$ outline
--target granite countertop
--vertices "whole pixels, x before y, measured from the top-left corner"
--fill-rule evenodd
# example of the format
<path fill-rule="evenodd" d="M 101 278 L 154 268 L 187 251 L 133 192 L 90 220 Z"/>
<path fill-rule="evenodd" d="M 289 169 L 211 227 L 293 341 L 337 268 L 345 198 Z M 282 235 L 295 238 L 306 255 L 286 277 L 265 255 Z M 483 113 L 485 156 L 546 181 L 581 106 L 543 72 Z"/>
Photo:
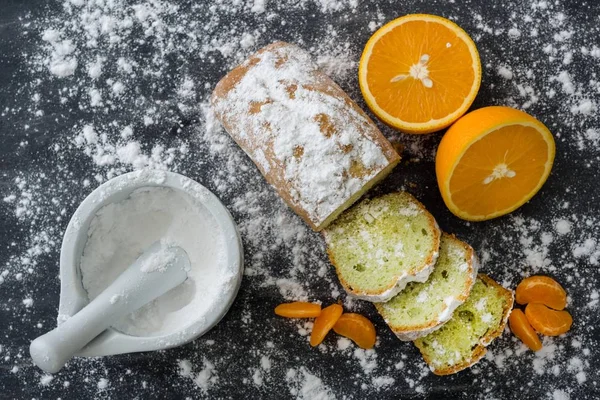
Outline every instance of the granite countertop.
<path fill-rule="evenodd" d="M 118 0 L 16 1 L 4 1 L 0 18 L 0 177 L 0 244 L 0 398 L 73 399 L 98 398 L 373 398 L 592 399 L 600 397 L 598 369 L 600 364 L 598 286 L 600 192 L 597 175 L 600 158 L 600 19 L 600 3 L 559 1 L 349 1 L 321 0 L 218 2 L 171 0 Z M 556 137 L 557 153 L 552 175 L 537 196 L 510 216 L 472 224 L 454 217 L 443 204 L 435 179 L 434 154 L 442 134 L 415 136 L 399 134 L 374 118 L 387 137 L 404 145 L 403 162 L 372 193 L 383 193 L 402 188 L 414 194 L 433 213 L 442 229 L 470 243 L 479 254 L 484 272 L 513 289 L 522 277 L 539 273 L 553 276 L 567 289 L 574 328 L 564 336 L 544 340 L 544 349 L 536 355 L 524 349 L 508 331 L 491 345 L 487 356 L 473 368 L 445 378 L 431 374 L 414 346 L 397 340 L 371 304 L 347 299 L 327 259 L 321 236 L 309 230 L 278 198 L 246 156 L 219 127 L 206 107 L 209 94 L 220 77 L 253 51 L 275 40 L 292 41 L 309 50 L 322 68 L 366 110 L 357 82 L 357 64 L 362 48 L 375 28 L 398 16 L 418 12 L 437 14 L 453 19 L 473 37 L 481 54 L 484 79 L 473 108 L 502 104 L 524 109 L 545 123 Z M 174 170 L 198 181 L 219 196 L 237 221 L 245 248 L 245 274 L 237 300 L 221 323 L 201 338 L 183 346 L 164 351 L 72 360 L 59 374 L 47 375 L 31 364 L 28 353 L 29 341 L 55 326 L 58 308 L 60 243 L 71 214 L 88 193 L 112 176 L 144 167 Z M 376 350 L 365 352 L 331 334 L 319 349 L 310 348 L 303 322 L 283 320 L 272 314 L 276 304 L 296 298 L 306 298 L 326 304 L 342 301 L 345 307 L 368 316 L 378 329 Z M 94 128 L 95 138 L 81 136 L 85 125 Z"/>

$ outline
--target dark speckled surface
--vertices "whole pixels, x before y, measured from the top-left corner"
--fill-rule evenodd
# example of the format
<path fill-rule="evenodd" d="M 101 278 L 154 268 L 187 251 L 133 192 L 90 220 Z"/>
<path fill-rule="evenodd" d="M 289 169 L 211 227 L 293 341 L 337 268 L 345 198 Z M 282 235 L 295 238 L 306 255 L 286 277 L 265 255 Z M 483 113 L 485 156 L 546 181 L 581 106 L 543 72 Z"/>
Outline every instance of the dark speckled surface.
<path fill-rule="evenodd" d="M 324 351 L 311 349 L 294 324 L 275 317 L 271 309 L 283 299 L 276 286 L 257 276 L 246 276 L 234 306 L 221 323 L 201 339 L 169 351 L 114 356 L 101 359 L 73 361 L 46 386 L 40 384 L 41 372 L 29 362 L 27 347 L 31 340 L 55 324 L 59 294 L 58 266 L 60 238 L 70 216 L 80 202 L 95 186 L 94 173 L 106 173 L 76 149 L 65 150 L 59 158 L 51 146 L 69 140 L 74 125 L 87 119 L 97 123 L 123 119 L 137 108 L 126 101 L 117 108 L 90 115 L 90 108 L 79 108 L 77 95 L 64 104 L 46 101 L 43 116 L 33 114 L 31 96 L 37 92 L 52 99 L 52 93 L 70 82 L 47 78 L 34 82 L 42 74 L 26 62 L 41 51 L 40 33 L 49 17 L 60 19 L 61 2 L 2 0 L 0 11 L 0 196 L 20 195 L 16 177 L 39 183 L 36 193 L 39 207 L 50 210 L 53 197 L 67 216 L 56 222 L 48 215 L 15 216 L 15 203 L 0 203 L 0 272 L 7 271 L 0 286 L 0 398 L 37 399 L 134 398 L 144 399 L 215 398 L 290 398 L 296 386 L 285 377 L 290 368 L 304 368 L 319 377 L 334 397 L 355 399 L 432 398 L 537 399 L 565 395 L 577 400 L 600 398 L 598 383 L 600 314 L 592 302 L 600 274 L 592 254 L 577 257 L 572 252 L 588 238 L 598 244 L 599 191 L 597 174 L 600 155 L 599 141 L 582 134 L 600 128 L 597 111 L 585 116 L 572 112 L 570 107 L 587 98 L 600 105 L 600 93 L 597 88 L 600 59 L 582 50 L 600 46 L 600 2 L 558 1 L 544 9 L 536 1 L 447 1 L 359 2 L 358 6 L 324 14 L 314 3 L 288 12 L 270 2 L 266 5 L 288 24 L 268 23 L 255 48 L 280 38 L 316 47 L 332 25 L 356 58 L 371 33 L 367 28 L 369 21 L 385 21 L 409 12 L 428 12 L 452 18 L 476 39 L 484 67 L 482 86 L 473 108 L 499 103 L 524 108 L 545 123 L 557 137 L 557 157 L 551 177 L 540 193 L 513 215 L 481 223 L 468 223 L 455 218 L 445 207 L 437 189 L 432 155 L 441 134 L 416 139 L 398 134 L 378 122 L 385 134 L 406 144 L 402 163 L 373 193 L 407 188 L 431 210 L 442 228 L 469 242 L 483 258 L 483 271 L 513 289 L 521 277 L 536 273 L 551 274 L 564 284 L 571 298 L 569 308 L 575 321 L 573 331 L 547 345 L 556 347 L 553 358 L 541 363 L 529 352 L 517 355 L 520 346 L 507 333 L 490 347 L 493 355 L 473 369 L 446 378 L 427 374 L 417 350 L 410 344 L 398 342 L 369 303 L 359 303 L 354 308 L 372 318 L 378 331 L 377 368 L 369 375 L 351 350 L 337 351 L 335 337 L 327 338 Z M 223 190 L 214 177 L 222 168 L 207 143 L 196 139 L 203 131 L 202 117 L 196 108 L 183 114 L 169 101 L 174 91 L 171 81 L 184 73 L 207 85 L 197 97 L 203 100 L 233 62 L 214 52 L 209 59 L 200 59 L 193 53 L 179 52 L 162 76 L 149 89 L 152 99 L 166 99 L 158 124 L 146 127 L 136 121 L 136 137 L 143 145 L 189 143 L 190 152 L 172 168 L 201 182 L 223 199 L 242 228 L 247 268 L 256 269 L 256 254 L 263 254 L 262 268 L 275 278 L 288 278 L 295 240 L 303 250 L 305 271 L 296 276 L 308 289 L 310 299 L 332 302 L 332 289 L 339 288 L 332 269 L 316 273 L 327 261 L 320 235 L 304 230 L 282 246 L 277 226 L 268 228 L 256 242 L 245 224 L 250 214 L 233 206 L 240 192 L 260 189 L 259 208 L 264 217 L 283 215 L 299 227 L 299 220 L 285 209 L 245 157 L 232 189 Z M 217 380 L 206 392 L 178 371 L 177 360 L 190 360 L 195 375 L 203 368 L 206 359 L 215 365 Z M 30 273 L 20 263 L 36 231 L 48 231 L 54 239 Z M 259 16 L 247 11 L 232 18 L 222 17 L 223 28 L 252 27 Z M 338 83 L 363 106 L 354 70 Z M 259 387 L 252 379 L 263 355 L 273 364 Z M 575 86 L 575 94 L 565 93 L 555 77 L 567 70 Z M 570 220 L 572 233 L 558 236 L 554 227 L 558 219 Z M 392 377 L 395 384 L 376 390 L 373 377 Z M 153 48 L 132 45 L 130 57 L 141 57 Z M 496 72 L 501 65 L 512 69 L 515 78 L 507 81 Z M 572 33 L 567 41 L 554 37 L 564 31 Z M 520 30 L 518 39 L 507 33 L 512 26 Z M 35 304 L 26 308 L 21 300 L 31 297 Z M 552 244 L 543 244 L 545 231 L 552 236 Z M 100 378 L 109 380 L 106 388 L 97 387 Z M 89 188 L 80 184 L 85 177 L 93 181 Z M 565 64 L 563 57 L 572 51 L 572 60 Z M 183 13 L 191 2 L 181 1 Z M 241 157 L 241 150 L 230 148 Z"/>

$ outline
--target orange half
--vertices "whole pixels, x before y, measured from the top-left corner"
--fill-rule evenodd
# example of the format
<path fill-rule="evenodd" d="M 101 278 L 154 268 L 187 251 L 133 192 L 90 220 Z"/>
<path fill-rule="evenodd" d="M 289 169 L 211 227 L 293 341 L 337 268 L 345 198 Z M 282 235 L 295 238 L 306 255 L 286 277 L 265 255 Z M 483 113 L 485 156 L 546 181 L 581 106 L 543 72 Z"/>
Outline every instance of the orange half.
<path fill-rule="evenodd" d="M 476 45 L 466 32 L 453 22 L 439 16 L 423 14 L 413 14 L 398 18 L 388 23 L 375 32 L 366 45 L 362 54 L 359 66 L 359 82 L 362 93 L 368 106 L 381 120 L 394 127 L 409 133 L 428 133 L 440 130 L 448 126 L 466 112 L 476 97 L 481 81 L 481 67 Z"/>
<path fill-rule="evenodd" d="M 555 144 L 552 134 L 541 122 L 524 112 L 509 107 L 493 106 L 474 111 L 459 119 L 445 134 L 439 146 L 436 157 L 436 173 L 440 192 L 448 208 L 457 216 L 466 220 L 479 221 L 494 218 L 512 212 L 529 200 L 537 193 L 549 176 L 555 156 Z"/>

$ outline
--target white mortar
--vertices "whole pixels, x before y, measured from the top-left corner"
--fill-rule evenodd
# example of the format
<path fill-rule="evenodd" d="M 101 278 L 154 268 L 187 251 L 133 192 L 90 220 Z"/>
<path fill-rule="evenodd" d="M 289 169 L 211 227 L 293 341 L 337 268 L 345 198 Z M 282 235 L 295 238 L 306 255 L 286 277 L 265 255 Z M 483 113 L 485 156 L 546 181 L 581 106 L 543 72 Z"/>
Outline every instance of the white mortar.
<path fill-rule="evenodd" d="M 144 187 L 161 187 L 170 188 L 184 193 L 203 205 L 213 216 L 226 238 L 227 246 L 225 250 L 228 267 L 235 272 L 234 277 L 223 296 L 223 301 L 208 314 L 198 315 L 198 319 L 180 331 L 162 336 L 150 336 L 140 337 L 127 335 L 111 328 L 104 332 L 82 349 L 78 356 L 96 356 L 163 349 L 182 345 L 202 335 L 218 323 L 231 306 L 240 286 L 243 269 L 243 253 L 241 241 L 232 217 L 216 196 L 200 184 L 186 177 L 172 172 L 148 170 L 142 170 L 119 176 L 103 184 L 91 193 L 79 206 L 70 221 L 64 236 L 61 250 L 60 265 L 61 290 L 58 323 L 75 314 L 88 303 L 88 297 L 81 280 L 80 261 L 88 236 L 89 224 L 99 209 L 108 204 L 125 200 L 135 190 Z"/>

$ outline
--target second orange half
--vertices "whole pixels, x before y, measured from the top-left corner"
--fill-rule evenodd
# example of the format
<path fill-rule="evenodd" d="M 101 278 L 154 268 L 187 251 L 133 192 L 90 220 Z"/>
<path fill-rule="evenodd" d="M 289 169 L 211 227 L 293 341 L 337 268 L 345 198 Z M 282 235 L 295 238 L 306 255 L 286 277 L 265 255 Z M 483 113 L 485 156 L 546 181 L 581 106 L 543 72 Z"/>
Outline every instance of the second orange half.
<path fill-rule="evenodd" d="M 439 16 L 422 14 L 411 14 L 396 19 L 381 27 L 370 39 L 365 46 L 359 65 L 359 81 L 361 90 L 368 106 L 381 120 L 394 127 L 408 133 L 428 133 L 440 130 L 448 126 L 466 112 L 476 97 L 481 81 L 481 67 L 478 52 L 474 42 L 465 31 L 453 22 Z"/>

